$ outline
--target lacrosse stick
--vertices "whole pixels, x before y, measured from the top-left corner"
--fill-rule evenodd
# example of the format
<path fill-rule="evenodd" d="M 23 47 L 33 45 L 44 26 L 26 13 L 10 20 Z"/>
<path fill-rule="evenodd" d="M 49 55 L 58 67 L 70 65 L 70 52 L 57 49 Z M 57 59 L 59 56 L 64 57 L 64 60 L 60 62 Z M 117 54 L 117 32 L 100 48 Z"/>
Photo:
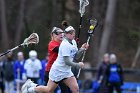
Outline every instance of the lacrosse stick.
<path fill-rule="evenodd" d="M 79 38 L 82 25 L 82 22 L 83 16 L 85 12 L 85 7 L 89 4 L 88 0 L 79 0 L 80 2 L 80 9 L 79 7 L 80 19 L 79 28 L 78 35 L 77 39 L 80 39 Z M 80 40 L 78 40 L 78 41 L 79 41 Z"/>
<path fill-rule="evenodd" d="M 23 46 L 27 46 L 31 44 L 37 44 L 39 41 L 39 37 L 37 33 L 32 33 L 29 37 L 25 39 L 23 43 L 5 52 L 0 55 L 0 57 L 1 57 L 13 51 L 18 48 Z"/>
<path fill-rule="evenodd" d="M 94 36 L 94 30 L 97 24 L 97 20 L 95 18 L 94 20 L 90 20 L 90 26 L 88 32 L 88 38 L 86 44 L 90 44 L 89 43 L 91 36 Z M 86 48 L 83 53 L 83 55 L 81 61 L 82 63 L 84 60 L 86 52 Z M 81 69 L 80 67 L 78 74 L 77 73 L 77 77 L 78 79 L 81 71 Z"/>

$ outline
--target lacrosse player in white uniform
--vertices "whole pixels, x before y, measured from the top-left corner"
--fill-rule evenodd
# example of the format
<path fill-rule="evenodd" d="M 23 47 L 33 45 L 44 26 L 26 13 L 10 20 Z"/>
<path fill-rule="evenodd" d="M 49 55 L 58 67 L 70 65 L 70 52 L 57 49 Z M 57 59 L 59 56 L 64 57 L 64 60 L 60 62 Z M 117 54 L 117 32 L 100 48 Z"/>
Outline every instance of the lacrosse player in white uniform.
<path fill-rule="evenodd" d="M 64 33 L 65 31 L 65 37 L 61 44 L 60 45 L 57 59 L 56 60 L 52 66 L 50 71 L 49 74 L 49 80 L 47 86 L 39 86 L 31 81 L 32 80 L 27 80 L 23 86 L 22 87 L 22 93 L 38 93 L 42 92 L 49 93 L 53 93 L 53 92 L 58 85 L 59 82 L 63 82 L 71 89 L 72 93 L 79 93 L 79 89 L 76 79 L 73 74 L 71 70 L 71 66 L 74 66 L 78 68 L 82 68 L 84 67 L 84 63 L 82 62 L 77 63 L 73 62 L 73 59 L 76 54 L 77 54 L 77 58 L 78 57 L 80 56 L 78 54 L 82 55 L 81 54 L 86 48 L 87 50 L 89 45 L 85 43 L 85 45 L 84 43 L 78 52 L 78 50 L 75 40 L 74 41 L 75 35 L 75 30 L 72 26 L 68 26 L 65 30 Z"/>

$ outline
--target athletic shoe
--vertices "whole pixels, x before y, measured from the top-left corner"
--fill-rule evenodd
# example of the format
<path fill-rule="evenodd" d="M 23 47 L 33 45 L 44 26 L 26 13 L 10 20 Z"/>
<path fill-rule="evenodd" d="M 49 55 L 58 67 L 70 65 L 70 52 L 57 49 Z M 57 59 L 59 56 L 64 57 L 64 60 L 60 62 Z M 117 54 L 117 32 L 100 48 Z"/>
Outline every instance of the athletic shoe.
<path fill-rule="evenodd" d="M 29 93 L 28 89 L 31 87 L 36 87 L 38 85 L 34 83 L 29 79 L 28 79 L 24 84 L 22 87 L 22 93 Z"/>

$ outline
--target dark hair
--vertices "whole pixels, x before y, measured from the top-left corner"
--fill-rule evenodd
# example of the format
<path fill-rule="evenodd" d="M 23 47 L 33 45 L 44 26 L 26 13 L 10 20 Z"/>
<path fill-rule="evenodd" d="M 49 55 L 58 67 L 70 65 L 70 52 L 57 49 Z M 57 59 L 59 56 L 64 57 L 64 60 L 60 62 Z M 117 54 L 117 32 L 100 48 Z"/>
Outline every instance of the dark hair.
<path fill-rule="evenodd" d="M 72 34 L 73 33 L 73 29 L 72 31 L 68 31 L 68 32 L 65 30 L 69 27 L 73 27 L 72 28 L 74 27 L 70 26 L 68 22 L 64 20 L 63 22 L 62 20 L 61 26 L 62 24 L 62 28 L 63 28 L 65 33 L 68 33 Z M 74 29 L 74 31 L 75 31 L 75 30 Z"/>
<path fill-rule="evenodd" d="M 64 31 L 69 25 L 69 24 L 65 19 L 64 22 L 63 20 L 61 24 L 63 29 Z"/>

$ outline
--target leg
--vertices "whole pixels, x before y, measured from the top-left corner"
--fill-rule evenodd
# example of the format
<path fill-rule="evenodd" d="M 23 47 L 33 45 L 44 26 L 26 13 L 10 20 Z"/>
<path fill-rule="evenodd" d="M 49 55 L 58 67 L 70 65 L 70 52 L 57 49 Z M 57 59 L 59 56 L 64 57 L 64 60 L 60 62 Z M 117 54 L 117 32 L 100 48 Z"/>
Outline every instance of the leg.
<path fill-rule="evenodd" d="M 106 83 L 106 80 L 104 78 L 100 85 L 99 89 L 99 93 L 108 93 L 108 87 Z"/>
<path fill-rule="evenodd" d="M 111 84 L 107 87 L 109 88 L 108 91 L 109 93 L 113 93 L 113 89 L 114 85 L 112 84 Z"/>
<path fill-rule="evenodd" d="M 10 92 L 8 93 L 13 93 L 14 89 L 14 81 L 10 81 L 9 84 L 9 90 Z"/>
<path fill-rule="evenodd" d="M 4 93 L 4 87 L 3 82 L 0 82 L 0 91 L 1 89 L 0 93 Z"/>
<path fill-rule="evenodd" d="M 6 81 L 5 81 L 5 93 L 9 93 L 8 89 L 9 90 L 8 82 Z"/>
<path fill-rule="evenodd" d="M 45 80 L 45 85 L 47 85 L 47 83 L 49 80 L 49 72 L 46 72 L 45 70 L 44 82 Z"/>
<path fill-rule="evenodd" d="M 52 81 L 50 80 L 49 79 L 47 86 L 38 86 L 34 88 L 35 91 L 40 93 L 41 92 L 49 93 L 53 93 L 56 88 L 58 85 Z"/>
<path fill-rule="evenodd" d="M 45 80 L 45 82 L 46 87 L 49 80 L 49 72 L 45 71 L 44 82 Z M 56 88 L 54 92 L 55 93 L 57 93 L 58 88 Z"/>
<path fill-rule="evenodd" d="M 63 82 L 61 82 L 60 81 L 59 86 L 61 90 L 61 93 L 70 93 L 70 90 L 68 86 L 65 86 L 67 85 Z"/>
<path fill-rule="evenodd" d="M 115 88 L 117 92 L 117 93 L 121 93 L 121 85 L 118 83 L 115 84 Z"/>
<path fill-rule="evenodd" d="M 1 89 L 2 93 L 4 93 L 5 88 L 3 82 L 2 84 L 2 91 Z"/>
<path fill-rule="evenodd" d="M 65 78 L 64 82 L 72 91 L 72 93 L 79 93 L 79 88 L 75 77 L 70 77 L 66 79 Z"/>

